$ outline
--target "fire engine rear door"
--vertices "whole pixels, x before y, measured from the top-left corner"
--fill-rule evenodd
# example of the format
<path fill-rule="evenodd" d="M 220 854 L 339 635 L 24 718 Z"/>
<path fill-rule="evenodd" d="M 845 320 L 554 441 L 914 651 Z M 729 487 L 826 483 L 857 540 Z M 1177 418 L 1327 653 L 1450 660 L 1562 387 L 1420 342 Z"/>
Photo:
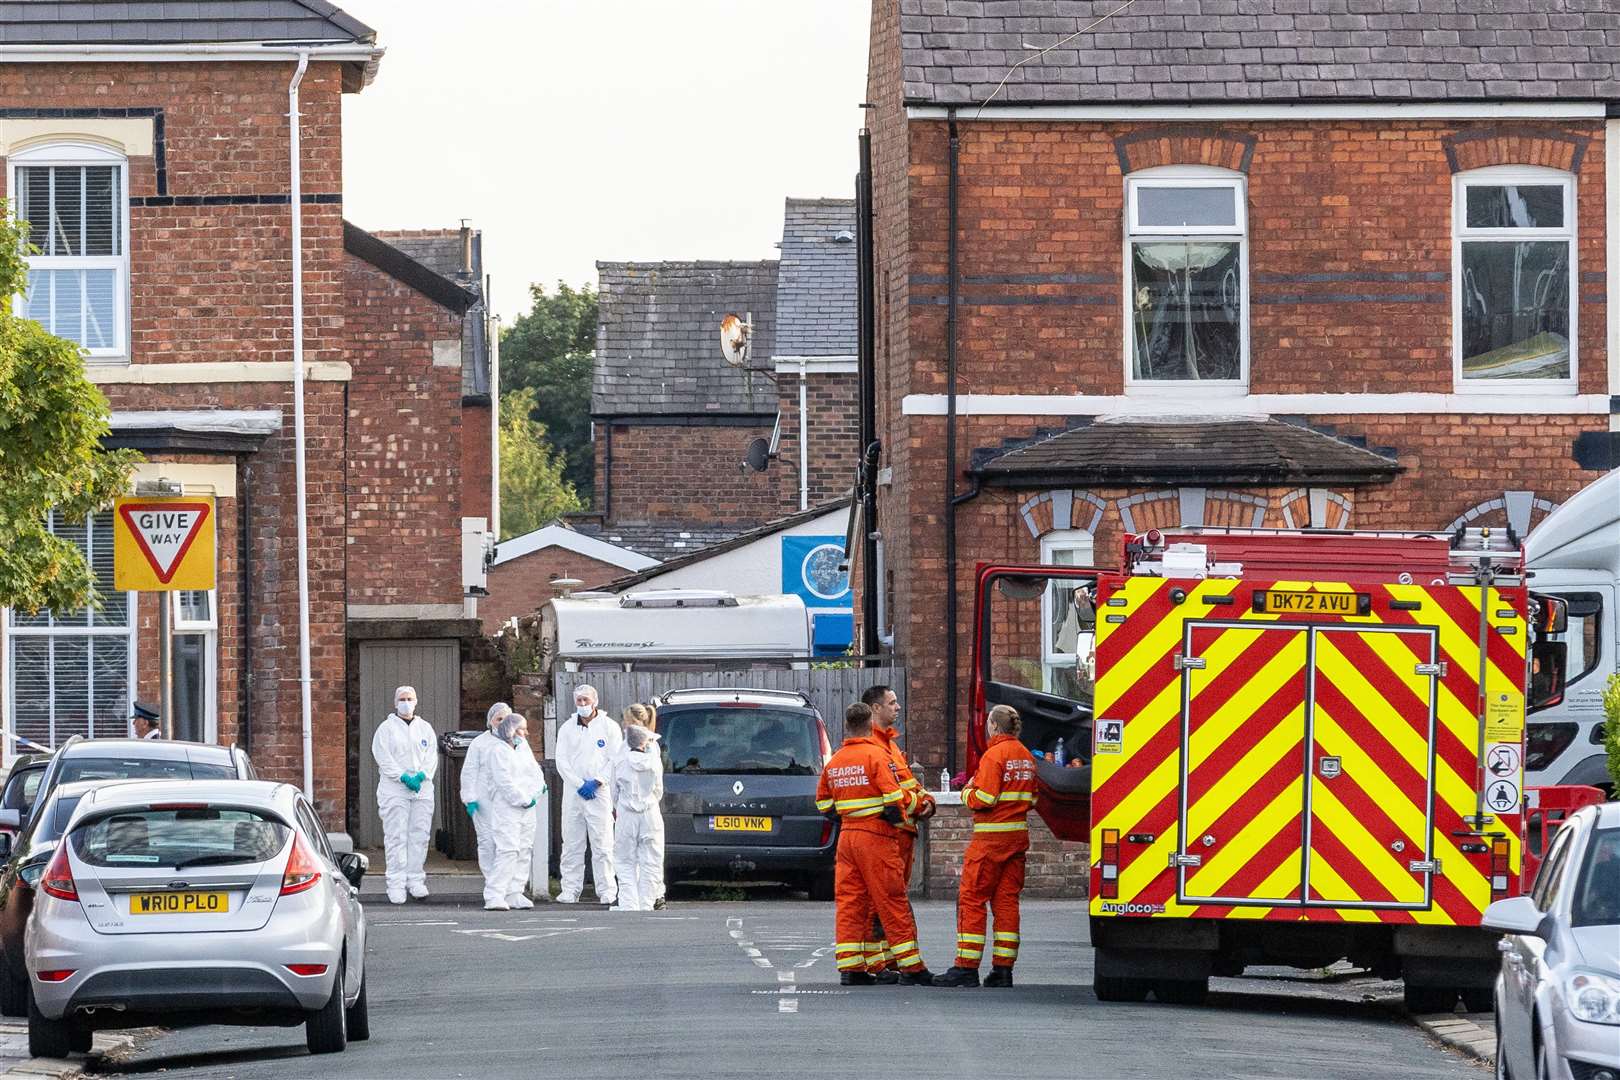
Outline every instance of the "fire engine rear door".
<path fill-rule="evenodd" d="M 1179 902 L 1270 906 L 1301 903 L 1305 747 L 1309 628 L 1272 623 L 1199 621 L 1185 625 L 1182 655 L 1182 718 L 1180 836 L 1175 856 Z"/>
<path fill-rule="evenodd" d="M 1431 904 L 1435 758 L 1436 637 L 1434 629 L 1343 625 L 1316 627 L 1312 633 L 1309 726 L 1311 753 L 1308 780 L 1305 856 L 1306 904 L 1339 908 L 1427 909 Z"/>

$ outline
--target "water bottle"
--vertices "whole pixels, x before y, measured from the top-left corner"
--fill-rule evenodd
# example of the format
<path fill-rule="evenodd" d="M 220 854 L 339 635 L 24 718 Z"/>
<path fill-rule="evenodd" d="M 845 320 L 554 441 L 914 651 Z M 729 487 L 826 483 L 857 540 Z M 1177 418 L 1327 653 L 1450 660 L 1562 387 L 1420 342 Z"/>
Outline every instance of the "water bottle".
<path fill-rule="evenodd" d="M 943 792 L 949 792 L 951 789 L 950 775 L 947 769 L 942 768 L 940 775 L 940 786 L 939 790 Z"/>
<path fill-rule="evenodd" d="M 1066 763 L 1065 750 L 1063 742 L 1060 739 L 1052 751 L 1051 759 L 1054 764 L 1062 768 Z"/>

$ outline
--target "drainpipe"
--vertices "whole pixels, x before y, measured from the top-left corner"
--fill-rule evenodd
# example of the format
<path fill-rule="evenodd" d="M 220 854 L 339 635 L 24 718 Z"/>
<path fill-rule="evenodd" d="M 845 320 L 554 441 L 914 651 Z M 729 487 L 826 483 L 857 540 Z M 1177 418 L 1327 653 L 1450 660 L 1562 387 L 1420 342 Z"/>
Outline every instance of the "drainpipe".
<path fill-rule="evenodd" d="M 877 475 L 881 462 L 881 445 L 877 439 L 875 359 L 875 249 L 874 238 L 871 139 L 870 130 L 861 129 L 858 148 L 859 171 L 856 186 L 858 290 L 858 357 L 859 445 L 862 456 L 857 495 L 864 527 L 861 542 L 862 588 L 862 655 L 876 655 L 880 646 L 892 648 L 892 636 L 882 634 L 887 624 L 883 594 L 884 572 L 877 507 Z"/>
<path fill-rule="evenodd" d="M 241 698 L 238 727 L 238 741 L 243 751 L 251 755 L 252 745 L 253 695 L 256 686 L 253 662 L 253 631 L 252 586 L 254 581 L 253 566 L 253 546 L 251 536 L 251 464 L 244 455 L 238 459 L 239 519 L 238 569 L 240 580 L 240 603 L 242 674 L 239 687 Z"/>
<path fill-rule="evenodd" d="M 799 458 L 800 490 L 799 509 L 803 511 L 808 509 L 809 486 L 808 481 L 808 438 L 807 415 L 807 359 L 802 357 L 799 361 L 799 394 L 798 398 L 799 420 Z"/>
<path fill-rule="evenodd" d="M 298 568 L 300 696 L 303 779 L 303 790 L 307 798 L 314 800 L 313 778 L 310 625 L 306 464 L 306 441 L 304 407 L 302 208 L 299 89 L 309 63 L 309 50 L 299 50 L 296 68 L 288 88 L 292 224 L 292 331 L 297 554 Z"/>
<path fill-rule="evenodd" d="M 501 480 L 500 439 L 499 360 L 500 318 L 491 312 L 490 278 L 486 277 L 485 294 L 487 331 L 486 338 L 490 367 L 491 433 L 492 483 L 490 506 L 490 531 L 494 541 L 498 542 L 502 536 L 500 522 L 500 486 Z"/>
<path fill-rule="evenodd" d="M 958 256 L 958 214 L 959 140 L 955 107 L 948 111 L 948 175 L 947 324 L 946 341 L 947 397 L 944 484 L 947 661 L 946 680 L 946 745 L 947 767 L 953 776 L 957 769 L 958 692 L 958 619 L 956 483 L 957 344 L 959 275 Z"/>

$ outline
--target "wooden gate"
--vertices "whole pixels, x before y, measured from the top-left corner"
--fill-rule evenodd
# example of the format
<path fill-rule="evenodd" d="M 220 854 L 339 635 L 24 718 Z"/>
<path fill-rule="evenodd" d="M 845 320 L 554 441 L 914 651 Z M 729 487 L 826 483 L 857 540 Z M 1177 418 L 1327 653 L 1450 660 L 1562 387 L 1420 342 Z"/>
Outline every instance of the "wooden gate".
<path fill-rule="evenodd" d="M 360 646 L 359 788 L 352 817 L 352 834 L 356 848 L 380 848 L 383 839 L 376 801 L 377 772 L 370 745 L 378 727 L 394 708 L 393 694 L 399 685 L 412 685 L 418 693 L 418 712 L 439 734 L 460 728 L 460 650 L 458 642 L 452 641 L 392 641 L 364 642 Z M 435 810 L 435 829 L 439 821 Z"/>

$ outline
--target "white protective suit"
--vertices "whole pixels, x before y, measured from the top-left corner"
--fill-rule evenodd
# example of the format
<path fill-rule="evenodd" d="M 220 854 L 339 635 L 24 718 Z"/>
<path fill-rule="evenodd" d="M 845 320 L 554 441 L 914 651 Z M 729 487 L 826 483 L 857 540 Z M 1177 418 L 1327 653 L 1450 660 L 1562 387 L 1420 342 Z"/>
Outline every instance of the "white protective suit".
<path fill-rule="evenodd" d="M 494 877 L 496 850 L 492 777 L 490 773 L 492 756 L 510 748 L 492 732 L 486 730 L 469 745 L 464 761 L 461 777 L 460 797 L 463 804 L 478 803 L 478 811 L 472 816 L 477 839 L 478 864 L 485 881 L 485 902 L 504 897 L 503 884 Z"/>
<path fill-rule="evenodd" d="M 655 735 L 650 735 L 644 750 L 623 749 L 617 762 L 613 782 L 613 799 L 617 817 L 615 824 L 615 858 L 618 875 L 618 906 L 625 910 L 652 910 L 662 891 L 664 852 L 664 824 L 661 811 L 663 788 L 663 765 Z"/>
<path fill-rule="evenodd" d="M 538 805 L 529 809 L 520 820 L 519 848 L 521 861 L 512 878 L 506 885 L 508 897 L 524 895 L 529 878 L 540 810 Z M 546 789 L 543 771 L 529 742 L 524 738 L 513 750 L 516 785 L 520 791 L 528 791 L 538 802 L 545 797 Z"/>
<path fill-rule="evenodd" d="M 523 822 L 526 817 L 532 818 L 536 792 L 527 787 L 522 776 L 518 749 L 497 740 L 497 745 L 488 755 L 489 796 L 495 851 L 492 873 L 486 880 L 485 903 L 507 904 L 514 881 L 520 881 L 529 866 L 522 844 Z M 521 883 L 516 891 L 521 894 Z"/>
<path fill-rule="evenodd" d="M 576 714 L 558 724 L 556 760 L 563 788 L 561 867 L 561 902 L 576 902 L 583 888 L 585 847 L 588 839 L 591 850 L 594 880 L 598 899 L 605 903 L 615 902 L 617 886 L 614 867 L 614 830 L 612 797 L 613 766 L 620 752 L 622 737 L 618 723 L 598 709 L 588 725 L 581 724 Z M 601 781 L 595 799 L 582 799 L 578 789 L 590 779 Z"/>
<path fill-rule="evenodd" d="M 386 890 L 391 894 L 402 894 L 407 888 L 426 889 L 424 868 L 434 808 L 434 779 L 438 763 L 437 736 L 432 726 L 418 715 L 408 722 L 392 713 L 379 725 L 372 742 L 372 754 L 378 770 L 377 800 L 384 833 Z M 401 781 L 401 775 L 422 772 L 427 777 L 415 793 Z"/>

